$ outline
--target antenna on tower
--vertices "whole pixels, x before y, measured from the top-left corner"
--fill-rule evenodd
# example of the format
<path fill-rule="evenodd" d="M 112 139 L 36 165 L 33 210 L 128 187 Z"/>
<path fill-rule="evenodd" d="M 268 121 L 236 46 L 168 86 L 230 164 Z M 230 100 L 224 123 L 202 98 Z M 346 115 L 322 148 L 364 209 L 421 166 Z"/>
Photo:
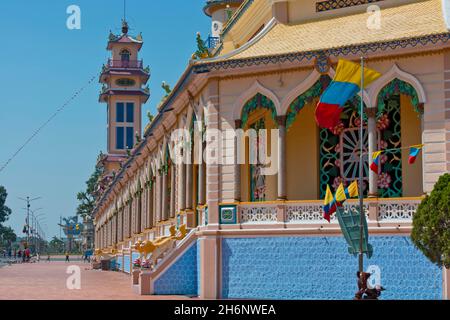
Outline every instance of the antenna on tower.
<path fill-rule="evenodd" d="M 123 0 L 123 12 L 124 10 L 123 20 L 126 21 L 126 0 Z"/>
<path fill-rule="evenodd" d="M 123 0 L 124 7 L 123 8 L 124 12 L 122 24 L 122 32 L 123 34 L 127 34 L 129 29 L 128 24 L 126 21 L 126 0 Z"/>

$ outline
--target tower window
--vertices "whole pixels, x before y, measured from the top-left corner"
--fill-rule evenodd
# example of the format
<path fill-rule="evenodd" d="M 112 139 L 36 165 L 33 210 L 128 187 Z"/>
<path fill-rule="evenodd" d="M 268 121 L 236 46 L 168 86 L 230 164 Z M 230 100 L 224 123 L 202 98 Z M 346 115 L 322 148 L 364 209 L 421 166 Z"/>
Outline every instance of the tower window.
<path fill-rule="evenodd" d="M 126 121 L 131 123 L 134 122 L 134 103 L 127 103 L 126 106 L 127 113 L 126 117 Z"/>
<path fill-rule="evenodd" d="M 116 104 L 116 122 L 124 122 L 124 103 L 121 102 Z"/>
<path fill-rule="evenodd" d="M 127 50 L 125 49 L 120 52 L 121 60 L 122 61 L 126 61 L 126 62 L 130 61 L 130 57 L 131 53 Z"/>
<path fill-rule="evenodd" d="M 116 149 L 120 149 L 118 150 L 124 149 L 124 127 L 116 127 Z"/>
<path fill-rule="evenodd" d="M 126 137 L 127 147 L 128 149 L 132 149 L 133 147 L 133 139 L 134 141 L 133 132 L 133 127 L 127 127 L 126 130 Z"/>

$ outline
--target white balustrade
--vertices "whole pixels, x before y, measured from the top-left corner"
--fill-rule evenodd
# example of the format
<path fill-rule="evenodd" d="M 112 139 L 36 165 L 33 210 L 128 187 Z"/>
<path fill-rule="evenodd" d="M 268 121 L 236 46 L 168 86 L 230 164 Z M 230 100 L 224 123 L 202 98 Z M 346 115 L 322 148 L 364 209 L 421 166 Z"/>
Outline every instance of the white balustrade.
<path fill-rule="evenodd" d="M 250 204 L 241 205 L 239 210 L 240 214 L 240 221 L 242 224 L 255 223 L 272 223 L 277 222 L 277 209 L 276 205 L 272 204 L 263 203 L 261 204 L 255 203 L 248 205 Z"/>

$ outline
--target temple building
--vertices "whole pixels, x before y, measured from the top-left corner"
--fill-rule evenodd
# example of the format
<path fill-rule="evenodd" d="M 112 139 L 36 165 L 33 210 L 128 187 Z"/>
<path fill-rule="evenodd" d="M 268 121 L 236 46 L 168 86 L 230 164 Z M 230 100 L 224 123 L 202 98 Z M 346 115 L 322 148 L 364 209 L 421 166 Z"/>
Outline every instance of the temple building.
<path fill-rule="evenodd" d="M 125 21 L 121 36 L 110 34 L 108 48 L 113 55 L 104 67 L 100 80 L 104 85 L 99 99 L 108 105 L 108 153 L 101 158 L 111 176 L 95 208 L 96 255 L 115 260 L 118 270 L 130 274 L 131 287 L 139 294 L 189 295 L 204 298 L 351 299 L 356 289 L 357 257 L 350 254 L 335 215 L 330 223 L 323 219 L 323 201 L 328 184 L 334 193 L 340 184 L 348 185 L 359 177 L 359 104 L 364 103 L 363 139 L 366 158 L 363 170 L 364 205 L 373 257 L 365 257 L 364 268 L 375 274 L 373 280 L 388 289 L 382 295 L 387 299 L 441 299 L 450 297 L 450 271 L 433 264 L 415 247 L 410 238 L 413 216 L 424 195 L 430 192 L 439 176 L 450 171 L 450 90 L 450 8 L 448 2 L 440 0 L 207 0 L 204 13 L 211 17 L 211 34 L 205 42 L 204 54 L 191 60 L 171 92 L 158 108 L 158 113 L 141 134 L 141 108 L 150 96 L 144 86 L 149 78 L 149 69 L 144 69 L 138 54 L 143 42 L 142 36 L 131 37 Z M 359 62 L 362 56 L 368 68 L 376 70 L 383 75 L 347 103 L 338 126 L 323 130 L 317 126 L 314 113 L 319 98 L 334 76 L 338 58 Z M 384 149 L 378 174 L 369 169 L 370 153 Z M 423 144 L 423 150 L 413 165 L 408 163 L 408 146 Z M 357 199 L 346 200 L 345 209 L 358 209 Z M 134 268 L 134 260 L 149 260 L 149 267 Z"/>

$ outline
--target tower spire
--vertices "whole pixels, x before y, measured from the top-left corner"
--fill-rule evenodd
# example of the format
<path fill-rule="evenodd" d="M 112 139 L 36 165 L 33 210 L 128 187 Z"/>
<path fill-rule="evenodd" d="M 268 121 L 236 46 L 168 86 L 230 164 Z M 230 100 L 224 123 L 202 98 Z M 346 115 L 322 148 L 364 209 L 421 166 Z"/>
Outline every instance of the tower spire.
<path fill-rule="evenodd" d="M 129 29 L 128 24 L 126 20 L 126 0 L 123 0 L 123 13 L 122 28 L 122 32 L 123 34 L 127 34 Z"/>

